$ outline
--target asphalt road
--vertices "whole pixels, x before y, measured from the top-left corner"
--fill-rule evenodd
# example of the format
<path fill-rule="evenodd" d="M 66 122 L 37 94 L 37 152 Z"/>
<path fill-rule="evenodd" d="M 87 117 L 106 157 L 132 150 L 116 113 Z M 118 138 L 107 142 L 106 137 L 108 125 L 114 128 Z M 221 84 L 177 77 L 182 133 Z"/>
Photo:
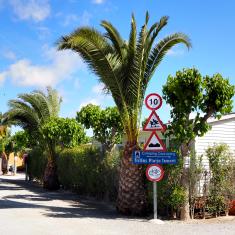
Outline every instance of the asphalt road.
<path fill-rule="evenodd" d="M 53 234 L 60 235 L 68 235 L 72 234 L 81 235 L 155 235 L 186 235 L 190 234 L 201 235 L 208 234 L 217 235 L 225 235 L 230 234 L 235 235 L 235 219 L 231 217 L 217 223 L 209 222 L 194 221 L 189 223 L 166 221 L 160 225 L 152 222 L 146 219 L 132 218 L 125 217 L 118 215 L 113 207 L 103 203 L 82 198 L 75 194 L 61 191 L 57 192 L 52 192 L 46 191 L 34 184 L 24 182 L 23 178 L 12 176 L 8 177 L 4 176 L 0 176 L 0 235 L 49 235 Z"/>

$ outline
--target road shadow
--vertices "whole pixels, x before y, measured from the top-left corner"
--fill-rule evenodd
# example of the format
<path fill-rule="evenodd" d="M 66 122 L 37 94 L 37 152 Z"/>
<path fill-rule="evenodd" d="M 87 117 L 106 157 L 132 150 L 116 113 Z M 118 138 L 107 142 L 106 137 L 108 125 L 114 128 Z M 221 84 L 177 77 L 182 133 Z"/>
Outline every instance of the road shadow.
<path fill-rule="evenodd" d="M 26 182 L 22 180 L 17 180 L 1 179 L 0 188 L 7 190 L 16 190 L 16 193 L 7 195 L 0 197 L 0 209 L 17 208 L 33 208 L 42 209 L 42 215 L 47 217 L 60 218 L 88 218 L 111 219 L 122 219 L 127 220 L 137 219 L 140 221 L 146 222 L 146 219 L 143 218 L 129 217 L 118 214 L 113 204 L 105 202 L 98 201 L 84 197 L 80 196 L 77 194 L 61 190 L 54 192 L 45 190 L 39 185 L 32 182 Z M 17 192 L 19 190 L 27 190 L 28 192 L 24 194 L 20 193 L 19 195 Z"/>

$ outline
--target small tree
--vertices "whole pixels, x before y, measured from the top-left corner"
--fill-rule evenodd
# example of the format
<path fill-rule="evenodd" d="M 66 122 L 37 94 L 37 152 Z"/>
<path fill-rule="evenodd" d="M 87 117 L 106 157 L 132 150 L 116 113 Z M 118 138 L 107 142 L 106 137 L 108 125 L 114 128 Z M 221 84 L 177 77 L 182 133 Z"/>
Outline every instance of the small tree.
<path fill-rule="evenodd" d="M 82 143 L 86 143 L 88 139 L 85 134 L 83 127 L 74 119 L 69 118 L 65 118 L 54 117 L 50 119 L 43 125 L 42 129 L 43 135 L 46 141 L 50 141 L 54 146 L 59 145 L 63 148 L 63 147 L 67 147 L 69 148 L 74 147 Z"/>
<path fill-rule="evenodd" d="M 188 169 L 186 166 L 186 160 L 189 155 L 196 136 L 202 136 L 209 130 L 209 126 L 207 122 L 208 118 L 212 116 L 218 118 L 222 115 L 231 112 L 232 108 L 232 98 L 234 94 L 234 86 L 230 85 L 229 80 L 223 78 L 220 74 L 216 74 L 211 77 L 209 76 L 202 77 L 198 70 L 194 69 L 183 69 L 183 71 L 177 71 L 175 76 L 169 76 L 166 85 L 163 86 L 163 97 L 166 101 L 172 107 L 171 114 L 172 121 L 168 128 L 169 134 L 173 135 L 180 145 L 181 156 L 182 156 L 184 163 L 183 172 L 181 180 L 181 184 L 185 189 L 187 199 L 181 209 L 181 219 L 185 220 L 190 218 L 189 215 L 189 180 Z M 196 114 L 195 118 L 191 118 L 192 113 Z"/>
<path fill-rule="evenodd" d="M 103 110 L 98 106 L 91 104 L 89 104 L 81 109 L 77 114 L 76 118 L 79 123 L 83 124 L 86 129 L 92 128 L 94 136 L 94 138 L 102 144 L 102 148 L 104 152 L 109 152 L 113 148 L 114 144 L 120 142 L 123 131 L 123 127 L 121 121 L 119 113 L 116 107 L 109 107 Z"/>
<path fill-rule="evenodd" d="M 34 145 L 35 143 L 34 139 L 29 137 L 31 136 L 29 134 L 27 131 L 17 131 L 11 138 L 11 140 L 13 144 L 13 148 L 14 152 L 22 152 L 26 150 L 28 148 Z"/>
<path fill-rule="evenodd" d="M 206 150 L 206 154 L 208 158 L 209 162 L 210 169 L 212 172 L 212 176 L 210 180 L 209 191 L 209 210 L 217 216 L 223 211 L 228 213 L 230 201 L 232 196 L 234 192 L 233 171 L 234 162 L 229 147 L 225 144 L 215 144 L 214 146 L 210 147 Z"/>

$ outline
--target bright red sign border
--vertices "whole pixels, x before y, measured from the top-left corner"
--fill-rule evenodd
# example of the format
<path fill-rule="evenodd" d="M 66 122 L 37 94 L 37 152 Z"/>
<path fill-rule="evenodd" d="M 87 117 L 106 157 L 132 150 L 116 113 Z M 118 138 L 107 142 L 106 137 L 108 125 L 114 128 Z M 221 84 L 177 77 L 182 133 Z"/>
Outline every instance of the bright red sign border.
<path fill-rule="evenodd" d="M 164 132 L 166 131 L 166 125 L 164 125 L 159 117 L 155 111 L 153 110 L 146 122 L 143 128 L 144 131 L 154 131 L 156 130 Z M 154 114 L 157 118 L 157 119 L 162 127 L 163 128 L 156 128 L 148 129 L 147 126 L 151 119 Z"/>
<path fill-rule="evenodd" d="M 159 109 L 162 105 L 162 100 L 161 96 L 156 93 L 152 93 L 148 95 L 145 99 L 145 104 L 147 108 L 151 110 L 155 110 Z M 154 108 L 150 107 L 147 101 L 148 101 L 149 97 L 151 96 L 154 95 L 158 97 L 160 102 L 158 106 Z"/>
<path fill-rule="evenodd" d="M 165 145 L 159 137 L 155 131 L 153 132 L 152 133 L 144 146 L 144 151 L 149 152 L 166 152 L 166 147 Z M 146 149 L 148 146 L 154 134 L 163 148 L 162 150 L 146 150 Z"/>
<path fill-rule="evenodd" d="M 146 170 L 146 176 L 149 181 L 155 182 L 159 182 L 164 176 L 164 170 L 162 166 L 158 164 L 151 164 L 153 165 L 148 165 L 147 169 Z M 148 175 L 148 171 L 150 167 L 153 167 L 151 166 L 156 166 L 160 168 L 161 170 L 161 176 L 157 179 L 153 179 Z"/>

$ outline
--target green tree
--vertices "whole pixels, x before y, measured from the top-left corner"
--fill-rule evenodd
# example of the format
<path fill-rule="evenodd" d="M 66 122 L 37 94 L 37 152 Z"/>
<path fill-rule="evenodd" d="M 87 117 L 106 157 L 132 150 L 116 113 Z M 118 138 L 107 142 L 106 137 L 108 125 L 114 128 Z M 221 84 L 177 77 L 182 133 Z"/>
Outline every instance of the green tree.
<path fill-rule="evenodd" d="M 231 112 L 232 108 L 232 98 L 234 95 L 234 86 L 230 85 L 229 80 L 223 78 L 220 74 L 216 74 L 211 77 L 209 76 L 202 77 L 198 70 L 194 69 L 184 69 L 181 71 L 177 71 L 175 76 L 169 76 L 166 85 L 163 86 L 163 97 L 166 101 L 172 107 L 171 114 L 172 121 L 168 127 L 169 134 L 174 136 L 180 147 L 181 153 L 184 163 L 183 171 L 181 181 L 182 186 L 185 188 L 186 194 L 186 200 L 181 210 L 181 219 L 185 220 L 189 218 L 189 181 L 188 170 L 186 162 L 191 150 L 196 136 L 202 136 L 209 130 L 209 126 L 207 122 L 208 118 L 212 116 L 218 119 L 222 115 Z M 196 113 L 195 118 L 191 118 L 192 113 Z"/>
<path fill-rule="evenodd" d="M 109 152 L 111 151 L 114 145 L 114 144 L 119 142 L 122 136 L 123 132 L 123 128 L 119 113 L 116 107 L 109 107 L 103 110 L 98 106 L 90 104 L 81 109 L 77 114 L 76 118 L 79 123 L 83 124 L 86 129 L 92 128 L 94 136 L 94 138 L 102 144 L 103 150 L 104 152 L 108 151 Z"/>
<path fill-rule="evenodd" d="M 85 143 L 87 139 L 83 128 L 75 119 L 68 118 L 64 118 L 55 117 L 51 118 L 42 126 L 42 130 L 44 138 L 48 141 L 50 141 L 52 145 L 56 146 L 57 145 L 61 146 L 62 148 L 66 147 L 69 148 L 74 147 L 82 143 Z"/>
<path fill-rule="evenodd" d="M 47 151 L 47 160 L 48 160 L 44 175 L 43 183 L 45 188 L 52 189 L 58 189 L 59 185 L 57 174 L 56 161 L 55 149 L 51 142 L 44 138 L 42 130 L 42 126 L 52 117 L 57 117 L 59 113 L 61 99 L 56 91 L 49 87 L 48 86 L 46 94 L 41 91 L 34 91 L 30 93 L 18 95 L 18 99 L 8 101 L 10 109 L 5 115 L 5 123 L 8 123 L 20 126 L 29 133 L 30 137 L 34 139 L 36 143 Z"/>
<path fill-rule="evenodd" d="M 187 36 L 182 33 L 175 33 L 165 37 L 156 43 L 157 36 L 162 29 L 167 25 L 168 17 L 162 17 L 159 22 L 154 23 L 148 28 L 149 15 L 147 12 L 145 22 L 137 36 L 136 21 L 133 14 L 131 21 L 131 29 L 128 41 L 124 40 L 118 31 L 110 22 L 102 21 L 101 25 L 104 29 L 106 33 L 102 33 L 91 27 L 83 27 L 79 28 L 70 34 L 61 38 L 58 44 L 59 50 L 71 49 L 76 52 L 81 56 L 91 69 L 105 85 L 107 91 L 111 93 L 120 115 L 124 131 L 127 137 L 127 142 L 125 146 L 124 155 L 122 159 L 120 173 L 117 206 L 118 211 L 127 214 L 140 214 L 145 212 L 146 204 L 146 194 L 144 184 L 142 166 L 132 164 L 131 156 L 133 151 L 139 148 L 137 140 L 138 139 L 143 102 L 147 86 L 156 69 L 168 51 L 176 44 L 183 43 L 189 48 L 191 45 Z"/>
<path fill-rule="evenodd" d="M 35 142 L 34 140 L 33 142 L 28 133 L 28 132 L 23 130 L 24 131 L 20 131 L 16 132 L 12 137 L 11 135 L 11 141 L 13 144 L 13 150 L 16 152 L 24 152 L 27 148 L 32 147 Z"/>

